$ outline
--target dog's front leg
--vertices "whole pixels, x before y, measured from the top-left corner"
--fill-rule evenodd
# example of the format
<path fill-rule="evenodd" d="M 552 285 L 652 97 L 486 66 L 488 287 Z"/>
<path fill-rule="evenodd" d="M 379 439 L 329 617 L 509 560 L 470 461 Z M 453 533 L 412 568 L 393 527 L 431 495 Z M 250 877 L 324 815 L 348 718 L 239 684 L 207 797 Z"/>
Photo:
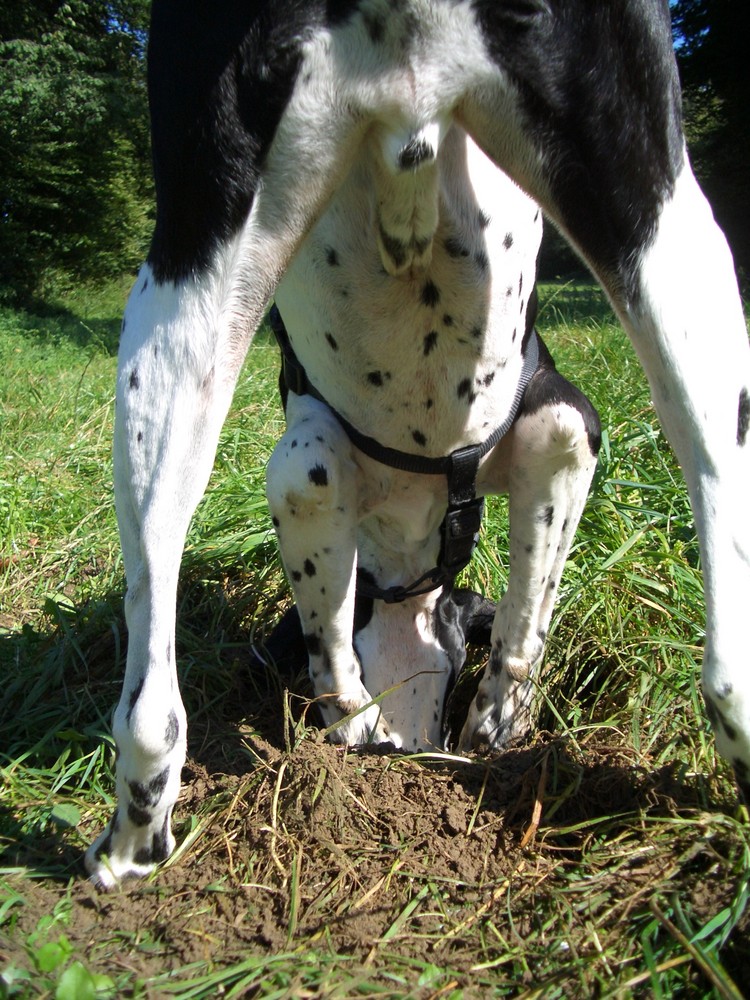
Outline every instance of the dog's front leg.
<path fill-rule="evenodd" d="M 507 590 L 499 604 L 493 621 L 490 657 L 460 737 L 460 747 L 465 750 L 483 746 L 498 747 L 528 733 L 534 689 L 533 674 L 540 662 L 563 568 L 588 492 L 600 443 L 599 418 L 587 398 L 557 373 L 548 361 L 536 374 L 528 387 L 521 414 L 503 447 L 503 454 L 511 453 L 508 480 L 510 519 L 510 570 Z"/>
<path fill-rule="evenodd" d="M 295 596 L 309 659 L 310 675 L 325 723 L 330 727 L 343 720 L 332 733 L 333 740 L 351 745 L 384 741 L 390 738 L 378 706 L 374 704 L 363 683 L 360 665 L 352 641 L 356 579 L 357 543 L 358 471 L 352 456 L 352 444 L 326 406 L 311 397 L 289 394 L 287 406 L 288 428 L 273 453 L 267 468 L 267 493 L 284 565 Z"/>

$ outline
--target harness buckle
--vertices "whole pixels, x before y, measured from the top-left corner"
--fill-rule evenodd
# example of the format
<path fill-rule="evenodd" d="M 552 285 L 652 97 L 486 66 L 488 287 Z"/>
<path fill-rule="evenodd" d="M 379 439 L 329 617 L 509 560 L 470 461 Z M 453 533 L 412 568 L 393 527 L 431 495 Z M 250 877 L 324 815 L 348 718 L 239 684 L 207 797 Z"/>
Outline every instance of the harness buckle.
<path fill-rule="evenodd" d="M 440 569 L 453 578 L 468 565 L 478 542 L 484 508 L 484 499 L 479 496 L 459 507 L 449 507 L 442 524 L 442 541 L 439 562 Z"/>

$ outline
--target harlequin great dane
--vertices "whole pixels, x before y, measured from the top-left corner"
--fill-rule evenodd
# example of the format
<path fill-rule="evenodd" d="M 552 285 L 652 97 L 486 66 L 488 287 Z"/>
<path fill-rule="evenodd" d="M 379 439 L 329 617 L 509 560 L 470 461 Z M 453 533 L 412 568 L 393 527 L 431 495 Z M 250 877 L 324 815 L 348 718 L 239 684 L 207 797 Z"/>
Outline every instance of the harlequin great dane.
<path fill-rule="evenodd" d="M 248 344 L 275 295 L 275 323 L 284 352 L 287 429 L 268 466 L 268 496 L 304 634 L 315 691 L 334 739 L 349 743 L 388 741 L 408 747 L 442 745 L 441 717 L 448 679 L 463 660 L 463 639 L 487 609 L 476 596 L 453 590 L 452 577 L 469 553 L 483 494 L 509 491 L 511 578 L 492 620 L 490 656 L 458 744 L 501 746 L 528 726 L 528 705 L 559 578 L 594 467 L 599 435 L 596 415 L 585 397 L 560 376 L 534 328 L 534 278 L 543 209 L 576 248 L 607 292 L 643 363 L 661 420 L 685 472 L 700 539 L 708 615 L 703 684 L 720 751 L 731 759 L 744 790 L 750 777 L 750 690 L 745 631 L 750 583 L 748 518 L 750 387 L 748 342 L 730 254 L 691 172 L 683 142 L 667 3 L 653 0 L 283 0 L 207 5 L 158 0 L 153 8 L 149 77 L 158 216 L 152 246 L 127 305 L 120 347 L 115 438 L 116 497 L 127 579 L 128 656 L 123 692 L 113 720 L 118 752 L 116 813 L 87 856 L 88 871 L 103 885 L 147 872 L 173 848 L 170 820 L 186 746 L 186 719 L 178 692 L 174 635 L 175 592 L 185 531 L 210 474 L 217 439 Z"/>

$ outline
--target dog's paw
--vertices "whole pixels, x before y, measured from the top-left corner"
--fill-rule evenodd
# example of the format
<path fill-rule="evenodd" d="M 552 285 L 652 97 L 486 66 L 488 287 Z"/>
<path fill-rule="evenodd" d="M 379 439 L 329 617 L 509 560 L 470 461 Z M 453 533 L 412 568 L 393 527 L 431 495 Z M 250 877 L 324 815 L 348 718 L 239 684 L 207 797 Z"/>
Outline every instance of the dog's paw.
<path fill-rule="evenodd" d="M 349 746 L 359 746 L 375 744 L 392 743 L 398 746 L 400 742 L 395 738 L 383 716 L 380 706 L 374 702 L 365 688 L 360 685 L 360 689 L 351 695 L 347 694 L 321 699 L 319 703 L 327 726 L 327 734 L 332 742 Z"/>
<path fill-rule="evenodd" d="M 98 889 L 109 890 L 128 880 L 146 877 L 153 872 L 159 863 L 167 859 L 174 849 L 175 841 L 170 828 L 170 809 L 164 816 L 146 824 L 139 825 L 127 817 L 121 822 L 118 809 L 109 825 L 84 854 L 84 864 L 90 880 Z"/>
<path fill-rule="evenodd" d="M 532 727 L 532 715 L 535 687 L 531 680 L 515 681 L 504 673 L 501 677 L 485 676 L 481 682 L 476 696 L 470 707 L 458 743 L 459 752 L 486 749 L 498 749 L 528 737 Z"/>

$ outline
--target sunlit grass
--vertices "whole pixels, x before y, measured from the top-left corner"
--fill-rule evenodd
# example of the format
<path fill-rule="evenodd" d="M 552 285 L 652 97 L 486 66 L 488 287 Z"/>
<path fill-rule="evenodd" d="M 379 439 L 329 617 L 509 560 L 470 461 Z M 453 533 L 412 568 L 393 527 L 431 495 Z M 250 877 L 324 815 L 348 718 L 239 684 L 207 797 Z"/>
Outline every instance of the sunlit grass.
<path fill-rule="evenodd" d="M 123 581 L 112 498 L 111 443 L 117 311 L 109 293 L 79 299 L 66 313 L 22 314 L 0 309 L 0 629 L 0 996 L 25 996 L 435 996 L 738 996 L 732 981 L 750 961 L 743 921 L 750 869 L 750 839 L 728 770 L 716 757 L 698 689 L 704 617 L 695 529 L 679 471 L 658 427 L 641 369 L 601 296 L 586 286 L 543 289 L 540 326 L 561 370 L 587 392 L 601 413 L 605 437 L 594 486 L 562 581 L 540 688 L 540 736 L 518 756 L 468 764 L 448 755 L 384 758 L 343 755 L 321 746 L 303 681 L 247 668 L 250 656 L 289 601 L 266 511 L 263 470 L 284 423 L 276 396 L 277 351 L 265 334 L 253 346 L 219 445 L 214 473 L 188 536 L 178 601 L 178 647 L 183 693 L 191 721 L 191 752 L 213 764 L 210 774 L 193 765 L 209 791 L 177 810 L 178 853 L 166 872 L 131 892 L 153 901 L 153 918 L 135 931 L 118 929 L 116 914 L 128 897 L 109 900 L 85 942 L 76 927 L 92 904 L 80 882 L 80 852 L 109 816 L 114 795 L 109 714 L 119 694 L 126 644 L 121 607 Z M 374 789 L 390 775 L 434 790 L 436 825 L 442 790 L 459 775 L 467 787 L 469 835 L 486 821 L 484 799 L 492 782 L 504 780 L 506 761 L 529 761 L 514 804 L 497 817 L 497 852 L 508 851 L 508 874 L 491 882 L 451 885 L 431 870 L 432 844 L 404 840 L 395 852 L 373 813 L 352 805 L 362 780 Z M 210 945 L 211 924 L 245 885 L 278 901 L 280 945 L 244 944 L 244 958 Z M 490 503 L 481 543 L 466 580 L 497 596 L 506 581 L 507 503 L 500 497 Z M 330 935 L 305 931 L 312 918 L 333 929 L 372 906 L 383 910 L 381 931 L 362 953 L 344 950 Z M 204 942 L 198 958 L 175 968 L 169 959 L 172 933 Z M 257 730 L 269 705 L 278 715 L 274 754 L 258 755 Z M 328 796 L 341 814 L 338 828 L 318 832 L 308 818 Z M 174 930 L 160 923 L 160 907 L 175 893 L 187 901 Z M 518 848 L 538 798 L 541 807 L 527 848 Z M 262 831 L 261 847 L 244 848 L 249 830 Z M 221 873 L 206 887 L 199 876 L 214 864 Z"/>

